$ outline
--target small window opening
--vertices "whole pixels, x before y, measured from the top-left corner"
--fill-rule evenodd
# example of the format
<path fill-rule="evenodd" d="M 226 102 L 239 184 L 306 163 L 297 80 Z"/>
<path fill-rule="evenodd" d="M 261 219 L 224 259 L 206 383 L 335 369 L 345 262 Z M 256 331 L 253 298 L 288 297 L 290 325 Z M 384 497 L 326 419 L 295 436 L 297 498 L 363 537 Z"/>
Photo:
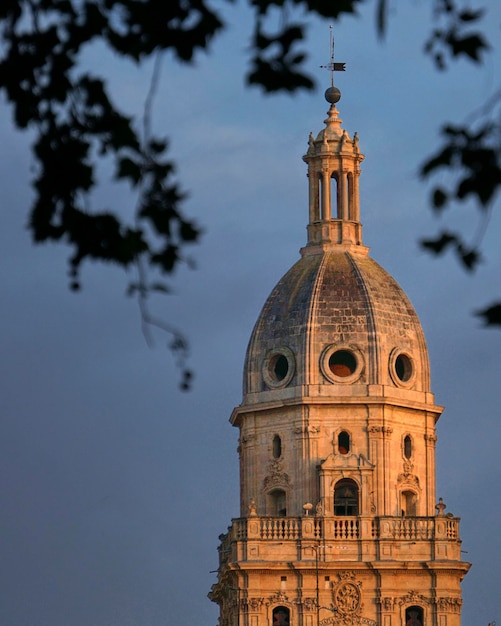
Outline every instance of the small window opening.
<path fill-rule="evenodd" d="M 280 489 L 276 489 L 269 494 L 270 500 L 270 514 L 276 516 L 280 517 L 284 517 L 287 515 L 286 502 L 286 492 Z"/>
<path fill-rule="evenodd" d="M 404 454 L 405 458 L 410 459 L 412 456 L 412 441 L 410 436 L 406 435 L 404 439 Z"/>
<path fill-rule="evenodd" d="M 273 457 L 276 459 L 280 458 L 282 454 L 282 449 L 281 440 L 280 436 L 276 435 L 275 435 L 273 439 L 273 445 L 272 443 L 273 453 Z"/>
<path fill-rule="evenodd" d="M 334 511 L 335 515 L 346 516 L 353 516 L 358 515 L 358 487 L 354 480 L 348 479 L 342 479 L 336 484 L 334 492 Z"/>
<path fill-rule="evenodd" d="M 357 362 L 354 354 L 347 350 L 337 350 L 329 357 L 329 368 L 334 375 L 340 377 L 347 377 L 351 375 L 355 372 L 357 366 Z"/>
<path fill-rule="evenodd" d="M 399 354 L 395 361 L 395 370 L 398 377 L 402 382 L 407 382 L 411 379 L 413 371 L 411 359 L 407 355 L 403 354 Z"/>
<path fill-rule="evenodd" d="M 342 431 L 338 436 L 338 450 L 340 454 L 348 454 L 350 451 L 350 438 L 349 434 L 345 431 Z"/>
<path fill-rule="evenodd" d="M 418 606 L 411 606 L 406 609 L 405 614 L 405 626 L 423 626 L 423 609 Z"/>
<path fill-rule="evenodd" d="M 417 497 L 415 493 L 411 491 L 405 491 L 401 493 L 401 513 L 402 517 L 413 517 L 417 515 Z"/>
<path fill-rule="evenodd" d="M 281 576 L 281 581 L 284 582 L 282 581 L 287 581 L 287 576 Z"/>
<path fill-rule="evenodd" d="M 290 626 L 290 612 L 288 608 L 283 606 L 279 606 L 274 609 L 272 614 L 273 618 L 273 626 Z"/>
<path fill-rule="evenodd" d="M 289 370 L 289 366 L 288 361 L 285 355 L 281 354 L 277 354 L 271 359 L 270 366 L 270 371 L 274 378 L 278 381 L 282 381 L 287 375 Z"/>
<path fill-rule="evenodd" d="M 339 190 L 337 178 L 337 174 L 333 173 L 331 176 L 330 185 L 330 194 L 331 218 L 341 219 L 339 197 Z M 326 219 L 326 217 L 323 218 Z"/>

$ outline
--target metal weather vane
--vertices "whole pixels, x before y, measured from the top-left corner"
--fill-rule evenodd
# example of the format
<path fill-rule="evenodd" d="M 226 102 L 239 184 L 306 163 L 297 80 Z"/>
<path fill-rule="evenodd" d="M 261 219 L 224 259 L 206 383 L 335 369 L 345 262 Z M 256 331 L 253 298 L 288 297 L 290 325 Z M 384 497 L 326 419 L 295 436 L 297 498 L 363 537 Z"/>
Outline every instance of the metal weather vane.
<path fill-rule="evenodd" d="M 321 65 L 320 68 L 324 69 L 328 69 L 331 73 L 331 87 L 335 86 L 334 85 L 334 71 L 345 71 L 345 67 L 346 63 L 336 62 L 334 60 L 334 48 L 333 29 L 331 24 L 330 29 L 330 63 L 326 65 Z"/>
<path fill-rule="evenodd" d="M 334 61 L 334 43 L 332 25 L 330 27 L 330 63 L 327 65 L 320 65 L 321 68 L 329 70 L 331 74 L 331 85 L 324 94 L 327 101 L 333 105 L 341 99 L 341 93 L 339 89 L 334 86 L 334 71 L 345 71 L 345 63 L 337 62 Z"/>

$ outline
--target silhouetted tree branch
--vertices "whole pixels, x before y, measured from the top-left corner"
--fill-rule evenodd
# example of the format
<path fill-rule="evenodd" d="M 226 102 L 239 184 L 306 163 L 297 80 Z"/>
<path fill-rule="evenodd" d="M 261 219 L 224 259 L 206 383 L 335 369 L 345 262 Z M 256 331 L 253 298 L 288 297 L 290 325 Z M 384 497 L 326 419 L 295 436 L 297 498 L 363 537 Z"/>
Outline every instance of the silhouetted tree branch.
<path fill-rule="evenodd" d="M 182 206 L 185 195 L 176 179 L 173 159 L 168 156 L 168 141 L 151 133 L 151 109 L 161 55 L 168 50 L 180 63 L 190 63 L 224 28 L 224 4 L 216 11 L 207 0 L 2 0 L 0 7 L 0 86 L 12 108 L 17 128 L 34 130 L 35 196 L 28 223 L 32 238 L 37 243 L 58 242 L 70 246 L 69 268 L 70 288 L 80 290 L 83 261 L 113 263 L 126 270 L 135 266 L 137 279 L 130 282 L 127 293 L 138 297 L 144 322 L 155 323 L 146 308 L 146 299 L 151 292 L 169 292 L 166 280 L 185 259 L 184 247 L 199 241 L 201 232 L 194 220 L 185 216 Z M 308 20 L 314 15 L 334 20 L 356 13 L 363 0 L 240 0 L 254 11 L 254 22 L 250 29 L 249 70 L 245 80 L 267 92 L 294 91 L 314 88 L 314 80 L 303 70 L 307 56 L 303 48 Z M 458 180 L 451 188 L 434 187 L 431 204 L 437 212 L 472 197 L 484 217 L 491 212 L 501 184 L 499 106 L 501 98 L 499 93 L 485 108 L 476 123 L 445 124 L 442 129 L 442 146 L 421 166 L 421 176 L 427 177 L 444 168 Z M 460 9 L 457 0 L 433 0 L 433 26 L 423 49 L 440 71 L 460 57 L 479 65 L 490 48 L 479 25 L 487 9 Z M 108 90 L 107 79 L 97 68 L 93 73 L 82 70 L 81 55 L 87 45 L 98 40 L 119 55 L 138 64 L 155 54 L 156 63 L 150 91 L 146 98 L 142 137 L 140 121 L 119 109 Z M 91 195 L 96 185 L 96 170 L 104 159 L 114 162 L 114 181 L 128 183 L 138 198 L 134 218 L 129 221 L 117 207 L 92 207 Z M 467 243 L 462 234 L 443 231 L 437 238 L 424 240 L 421 245 L 437 255 L 454 248 L 465 268 L 473 269 L 479 261 L 481 236 Z M 388 1 L 375 0 L 375 29 L 380 38 L 388 34 Z M 501 303 L 495 303 L 480 313 L 486 324 L 501 324 Z M 164 329 L 173 335 L 177 353 L 187 356 L 187 345 L 181 334 L 164 324 Z M 282 16 L 277 28 L 273 19 L 277 12 Z"/>

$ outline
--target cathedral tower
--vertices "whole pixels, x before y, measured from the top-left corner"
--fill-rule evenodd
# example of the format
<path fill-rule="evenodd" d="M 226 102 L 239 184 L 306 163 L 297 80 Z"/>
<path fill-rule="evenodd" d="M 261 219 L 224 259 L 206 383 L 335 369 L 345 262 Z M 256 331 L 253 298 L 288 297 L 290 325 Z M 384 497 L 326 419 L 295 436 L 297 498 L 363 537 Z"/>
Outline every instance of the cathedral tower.
<path fill-rule="evenodd" d="M 396 281 L 372 259 L 362 241 L 359 199 L 360 165 L 363 159 L 356 133 L 352 139 L 341 125 L 336 103 L 340 92 L 333 86 L 325 94 L 331 104 L 324 127 L 315 138 L 311 133 L 304 159 L 308 166 L 309 218 L 307 241 L 299 260 L 278 283 L 265 303 L 252 334 L 245 359 L 243 401 L 232 413 L 230 422 L 240 430 L 240 515 L 220 538 L 218 579 L 209 596 L 220 605 L 220 626 L 352 626 L 460 626 L 461 582 L 470 565 L 461 560 L 458 518 L 444 512 L 445 506 L 435 493 L 435 425 L 442 411 L 431 392 L 428 353 L 420 322 L 409 300 Z"/>

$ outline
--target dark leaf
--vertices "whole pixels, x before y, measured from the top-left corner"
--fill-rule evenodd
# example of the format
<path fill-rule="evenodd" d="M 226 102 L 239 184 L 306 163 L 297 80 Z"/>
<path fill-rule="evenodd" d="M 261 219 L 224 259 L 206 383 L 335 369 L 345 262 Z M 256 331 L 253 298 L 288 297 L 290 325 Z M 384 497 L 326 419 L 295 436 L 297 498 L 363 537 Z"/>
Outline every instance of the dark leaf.
<path fill-rule="evenodd" d="M 476 316 L 483 318 L 484 324 L 485 326 L 496 325 L 501 326 L 501 302 L 497 302 L 490 306 L 476 312 L 475 313 Z"/>
<path fill-rule="evenodd" d="M 117 179 L 128 178 L 133 186 L 135 186 L 140 182 L 142 175 L 142 170 L 141 166 L 128 157 L 123 157 L 118 161 L 118 165 L 117 170 L 115 175 Z"/>
<path fill-rule="evenodd" d="M 435 170 L 441 167 L 447 167 L 451 165 L 456 154 L 456 151 L 454 147 L 450 145 L 448 145 L 423 164 L 420 169 L 420 176 L 425 177 Z"/>
<path fill-rule="evenodd" d="M 188 242 L 193 242 L 197 240 L 200 234 L 200 230 L 191 222 L 183 221 L 180 226 L 180 236 L 183 241 Z"/>
<path fill-rule="evenodd" d="M 441 254 L 452 244 L 457 242 L 457 236 L 446 232 L 444 232 L 436 239 L 421 240 L 420 245 L 427 250 L 437 255 Z"/>
<path fill-rule="evenodd" d="M 466 22 L 470 22 L 478 20 L 485 14 L 485 9 L 479 9 L 475 11 L 467 9 L 460 12 L 458 16 L 461 21 Z"/>
<path fill-rule="evenodd" d="M 460 37 L 451 33 L 447 39 L 447 42 L 454 57 L 462 54 L 465 55 L 475 62 L 481 62 L 481 54 L 483 50 L 487 50 L 489 47 L 482 35 L 478 34 L 472 34 Z"/>
<path fill-rule="evenodd" d="M 476 267 L 480 260 L 480 257 L 478 253 L 475 249 L 465 249 L 462 244 L 457 244 L 457 252 L 463 265 L 468 271 L 472 271 Z"/>
<path fill-rule="evenodd" d="M 448 201 L 448 194 L 444 190 L 440 188 L 436 188 L 433 193 L 432 202 L 434 209 L 438 211 L 442 210 L 446 205 Z"/>

